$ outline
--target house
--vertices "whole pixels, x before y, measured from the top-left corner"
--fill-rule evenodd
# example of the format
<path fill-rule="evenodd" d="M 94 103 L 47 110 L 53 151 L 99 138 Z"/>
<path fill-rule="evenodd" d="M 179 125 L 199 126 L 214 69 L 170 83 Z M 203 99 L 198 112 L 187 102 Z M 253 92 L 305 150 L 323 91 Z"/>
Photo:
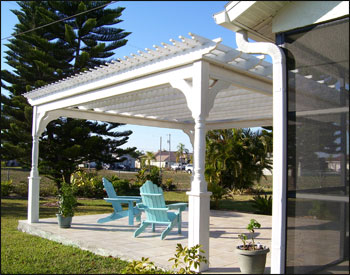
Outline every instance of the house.
<path fill-rule="evenodd" d="M 224 10 L 214 15 L 216 23 L 234 32 L 239 51 L 251 54 L 270 54 L 274 65 L 273 72 L 274 108 L 278 109 L 279 116 L 274 118 L 274 164 L 272 240 L 271 259 L 271 273 L 336 273 L 349 271 L 349 46 L 349 1 L 231 1 L 226 5 Z M 257 42 L 248 42 L 248 37 Z M 338 173 L 329 173 L 330 168 Z M 339 156 L 335 160 L 331 157 L 335 155 Z M 279 142 L 286 143 L 280 147 Z"/>
<path fill-rule="evenodd" d="M 124 155 L 116 158 L 119 160 L 120 159 L 125 159 L 121 162 L 115 162 L 114 165 L 115 167 L 119 165 L 119 167 L 124 167 L 124 169 L 129 170 L 134 170 L 136 167 L 136 159 L 130 155 L 129 154 L 125 154 L 127 155 Z"/>
<path fill-rule="evenodd" d="M 154 153 L 155 158 L 156 159 L 151 161 L 151 165 L 152 165 L 163 168 L 169 167 L 173 164 L 178 163 L 188 163 L 191 158 L 193 154 L 189 153 L 178 159 L 177 156 L 177 152 L 175 151 L 170 151 L 170 155 L 169 152 L 164 150 L 160 151 L 158 149 L 158 151 Z M 139 160 L 136 160 L 136 168 L 140 168 L 140 164 Z"/>
<path fill-rule="evenodd" d="M 325 161 L 329 170 L 330 171 L 334 172 L 339 173 L 342 171 L 342 165 L 341 167 L 342 162 L 343 162 L 341 158 L 343 156 L 335 156 L 337 157 L 332 156 L 325 160 Z M 349 171 L 349 155 L 346 157 L 348 158 L 346 162 L 347 165 L 346 170 Z"/>
<path fill-rule="evenodd" d="M 115 154 L 113 154 L 113 158 L 114 157 L 118 160 L 119 160 L 123 158 L 124 160 L 120 162 L 108 163 L 104 163 L 102 164 L 102 168 L 107 169 L 116 169 L 129 170 L 133 170 L 135 169 L 135 165 L 136 159 L 128 154 L 119 157 Z M 80 168 L 96 168 L 97 164 L 96 162 L 85 162 L 77 166 Z"/>
<path fill-rule="evenodd" d="M 159 151 L 154 154 L 155 156 L 155 160 L 152 161 L 151 164 L 152 165 L 164 168 L 166 167 L 170 167 L 173 164 L 177 162 L 177 158 L 176 153 L 175 151 Z"/>

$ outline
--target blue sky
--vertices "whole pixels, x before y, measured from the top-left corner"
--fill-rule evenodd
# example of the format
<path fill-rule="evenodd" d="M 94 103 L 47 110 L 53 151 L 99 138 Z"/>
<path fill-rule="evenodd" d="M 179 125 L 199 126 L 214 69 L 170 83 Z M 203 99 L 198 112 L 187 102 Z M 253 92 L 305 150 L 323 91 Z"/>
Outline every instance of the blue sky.
<path fill-rule="evenodd" d="M 234 32 L 228 30 L 216 24 L 212 15 L 223 10 L 227 1 L 119 1 L 110 5 L 111 8 L 121 6 L 126 8 L 120 18 L 124 21 L 115 26 L 132 33 L 127 37 L 128 41 L 127 45 L 116 50 L 115 54 L 113 58 L 122 58 L 145 48 L 152 48 L 153 45 L 161 45 L 161 42 L 169 43 L 169 39 L 179 40 L 178 36 L 181 35 L 189 37 L 188 33 L 191 32 L 210 39 L 221 37 L 225 45 L 236 48 L 235 37 Z M 126 146 L 136 146 L 139 150 L 148 151 L 158 151 L 160 144 L 160 137 L 162 137 L 162 148 L 168 150 L 169 146 L 167 142 L 169 133 L 171 136 L 171 150 L 176 150 L 178 143 L 183 143 L 192 153 L 192 146 L 187 135 L 179 130 L 127 125 L 119 128 L 121 130 L 132 130 L 133 132 Z M 14 25 L 18 22 L 16 17 L 9 9 L 18 9 L 16 2 L 10 1 L 1 1 L 1 39 L 9 36 L 13 31 Z M 8 40 L 1 40 L 1 65 L 2 69 L 12 69 L 4 63 L 4 51 L 9 50 L 5 45 Z"/>

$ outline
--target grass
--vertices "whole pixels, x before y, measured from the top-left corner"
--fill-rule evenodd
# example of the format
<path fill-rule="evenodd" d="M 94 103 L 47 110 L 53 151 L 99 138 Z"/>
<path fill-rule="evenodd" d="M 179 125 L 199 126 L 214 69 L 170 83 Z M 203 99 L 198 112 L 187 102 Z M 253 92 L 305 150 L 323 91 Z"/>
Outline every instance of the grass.
<path fill-rule="evenodd" d="M 95 274 L 110 273 L 119 274 L 128 263 L 117 258 L 99 256 L 87 251 L 64 245 L 45 239 L 17 231 L 18 220 L 22 219 L 26 219 L 27 211 L 27 200 L 9 199 L 1 199 L 1 274 Z M 77 215 L 102 213 L 110 211 L 110 206 L 102 200 L 97 201 L 91 200 L 79 200 L 79 205 Z M 53 200 L 40 200 L 40 218 L 54 217 L 57 211 L 57 207 L 44 206 Z"/>

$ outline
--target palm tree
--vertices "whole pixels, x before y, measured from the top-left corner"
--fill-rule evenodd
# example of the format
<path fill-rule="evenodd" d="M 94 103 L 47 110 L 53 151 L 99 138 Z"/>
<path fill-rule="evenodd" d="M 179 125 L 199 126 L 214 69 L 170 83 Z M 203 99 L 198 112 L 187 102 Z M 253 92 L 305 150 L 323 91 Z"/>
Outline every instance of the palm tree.
<path fill-rule="evenodd" d="M 143 157 L 146 162 L 147 162 L 148 166 L 149 170 L 150 169 L 151 163 L 151 161 L 156 159 L 154 153 L 149 151 L 147 151 L 145 155 Z"/>
<path fill-rule="evenodd" d="M 228 129 L 226 130 L 219 130 L 209 131 L 207 135 L 206 172 L 205 172 L 208 183 L 217 183 L 224 187 L 233 188 L 246 188 L 251 186 L 255 180 L 259 181 L 263 175 L 264 168 L 271 169 L 271 163 L 267 158 L 268 144 L 266 134 L 266 132 L 253 132 L 249 129 Z"/>
<path fill-rule="evenodd" d="M 189 151 L 189 150 L 185 148 L 185 145 L 181 143 L 179 143 L 179 145 L 177 147 L 176 158 L 176 162 L 180 162 L 181 158 L 183 158 L 185 154 L 185 157 L 185 158 L 187 162 L 187 158 Z"/>

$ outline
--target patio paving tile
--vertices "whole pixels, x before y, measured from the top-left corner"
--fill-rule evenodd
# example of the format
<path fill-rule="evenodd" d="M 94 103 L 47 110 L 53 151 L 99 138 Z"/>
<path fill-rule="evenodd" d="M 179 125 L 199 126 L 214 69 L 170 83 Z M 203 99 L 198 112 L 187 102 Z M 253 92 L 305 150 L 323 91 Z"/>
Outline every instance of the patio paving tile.
<path fill-rule="evenodd" d="M 188 240 L 188 211 L 183 211 L 183 219 L 182 234 L 178 236 L 176 228 L 163 240 L 160 239 L 160 235 L 165 226 L 157 226 L 154 233 L 150 227 L 135 239 L 132 233 L 140 226 L 137 221 L 134 226 L 129 226 L 127 218 L 122 219 L 98 225 L 97 220 L 108 215 L 108 214 L 76 216 L 73 219 L 72 227 L 68 229 L 62 229 L 58 227 L 57 218 L 40 219 L 39 223 L 28 224 L 26 220 L 19 221 L 18 229 L 25 232 L 68 245 L 72 245 L 99 255 L 118 257 L 124 260 L 139 260 L 143 257 L 148 257 L 158 266 L 163 268 L 170 269 L 173 263 L 167 260 L 175 255 L 177 243 L 187 246 Z M 258 240 L 265 245 L 271 247 L 271 216 L 257 215 L 241 213 L 229 211 L 219 211 L 211 210 L 210 225 L 210 249 L 209 253 L 210 269 L 202 273 L 213 274 L 228 274 L 241 273 L 234 255 L 235 246 L 241 242 L 236 236 L 241 233 L 247 233 L 246 226 L 251 218 L 255 218 L 261 223 L 263 227 L 257 235 Z M 267 270 L 269 270 L 270 264 L 270 252 L 267 256 Z"/>

